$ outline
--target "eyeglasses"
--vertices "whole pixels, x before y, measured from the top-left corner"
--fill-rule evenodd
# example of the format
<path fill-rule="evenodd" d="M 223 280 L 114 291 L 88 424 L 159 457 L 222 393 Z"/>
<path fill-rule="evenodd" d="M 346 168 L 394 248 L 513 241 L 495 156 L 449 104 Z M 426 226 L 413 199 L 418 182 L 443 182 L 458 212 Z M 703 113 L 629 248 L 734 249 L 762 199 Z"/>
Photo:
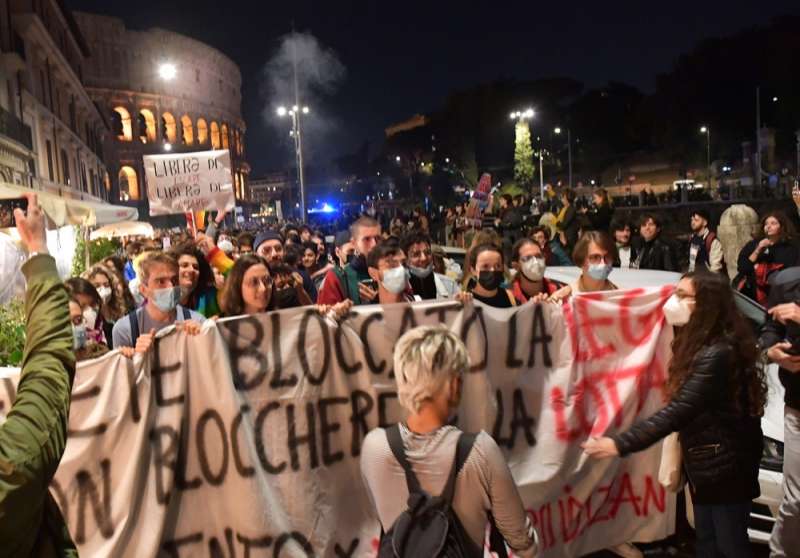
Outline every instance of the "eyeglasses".
<path fill-rule="evenodd" d="M 429 250 L 421 250 L 419 251 L 415 251 L 409 252 L 409 256 L 412 257 L 416 258 L 421 257 L 431 257 L 433 253 Z"/>
<path fill-rule="evenodd" d="M 266 276 L 258 278 L 254 278 L 246 282 L 246 286 L 250 288 L 255 289 L 262 285 L 266 288 L 268 288 L 272 285 L 273 281 L 272 276 Z"/>
<path fill-rule="evenodd" d="M 604 263 L 608 264 L 612 263 L 612 258 L 608 255 L 592 254 L 587 257 L 590 264 L 595 264 Z"/>

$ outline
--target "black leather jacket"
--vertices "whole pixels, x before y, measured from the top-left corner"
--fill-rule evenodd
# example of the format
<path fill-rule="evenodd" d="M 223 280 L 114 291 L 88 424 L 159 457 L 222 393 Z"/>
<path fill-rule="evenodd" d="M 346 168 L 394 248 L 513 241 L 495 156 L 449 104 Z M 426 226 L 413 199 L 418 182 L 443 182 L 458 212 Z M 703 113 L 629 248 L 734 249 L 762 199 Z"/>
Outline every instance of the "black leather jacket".
<path fill-rule="evenodd" d="M 649 242 L 643 242 L 638 249 L 638 269 L 644 269 L 671 271 L 678 271 L 677 263 L 671 246 L 660 238 L 658 237 Z"/>
<path fill-rule="evenodd" d="M 612 437 L 621 456 L 645 449 L 675 431 L 679 432 L 684 469 L 688 477 L 694 502 L 698 504 L 725 504 L 747 501 L 759 495 L 758 470 L 762 447 L 762 436 L 759 418 L 740 413 L 732 400 L 729 370 L 733 365 L 731 344 L 727 341 L 720 341 L 701 350 L 694 359 L 691 373 L 683 385 L 666 406 L 654 415 L 636 424 L 627 431 Z"/>

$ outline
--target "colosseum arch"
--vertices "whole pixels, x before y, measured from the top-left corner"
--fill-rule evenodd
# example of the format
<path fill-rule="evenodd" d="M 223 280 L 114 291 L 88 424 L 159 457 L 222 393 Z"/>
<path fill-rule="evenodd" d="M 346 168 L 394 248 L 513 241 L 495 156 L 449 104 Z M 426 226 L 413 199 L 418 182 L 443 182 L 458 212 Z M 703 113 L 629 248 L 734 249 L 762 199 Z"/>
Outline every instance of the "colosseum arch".
<path fill-rule="evenodd" d="M 112 129 L 119 141 L 132 141 L 132 125 L 130 112 L 124 107 L 118 106 L 113 109 L 112 120 Z"/>
<path fill-rule="evenodd" d="M 119 193 L 120 199 L 124 201 L 129 200 L 139 200 L 139 190 L 137 174 L 135 170 L 130 166 L 122 166 L 119 172 Z"/>
<path fill-rule="evenodd" d="M 184 145 L 190 146 L 194 144 L 194 133 L 192 121 L 190 117 L 185 113 L 181 118 L 182 141 Z"/>
<path fill-rule="evenodd" d="M 227 124 L 223 123 L 221 127 L 222 145 L 222 149 L 229 149 L 230 145 L 229 144 L 229 129 Z"/>
<path fill-rule="evenodd" d="M 204 145 L 208 140 L 208 126 L 204 118 L 199 118 L 196 123 L 197 135 L 197 143 L 200 145 Z"/>
<path fill-rule="evenodd" d="M 212 121 L 210 125 L 210 129 L 211 139 L 212 148 L 217 149 L 221 148 L 220 136 L 220 132 L 218 122 Z"/>
<path fill-rule="evenodd" d="M 177 134 L 176 125 L 176 121 L 173 115 L 167 111 L 162 114 L 162 126 L 163 140 L 172 144 L 176 143 Z"/>
<path fill-rule="evenodd" d="M 156 141 L 157 137 L 157 133 L 156 122 L 154 114 L 151 110 L 144 108 L 139 110 L 139 137 L 142 143 L 152 143 Z"/>

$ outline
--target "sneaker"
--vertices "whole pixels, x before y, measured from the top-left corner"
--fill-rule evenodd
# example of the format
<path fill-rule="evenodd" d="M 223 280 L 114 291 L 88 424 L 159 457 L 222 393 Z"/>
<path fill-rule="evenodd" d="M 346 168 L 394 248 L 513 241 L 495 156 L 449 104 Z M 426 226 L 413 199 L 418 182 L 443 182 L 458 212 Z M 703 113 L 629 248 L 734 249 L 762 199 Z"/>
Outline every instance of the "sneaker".
<path fill-rule="evenodd" d="M 624 543 L 608 548 L 607 550 L 624 558 L 643 558 L 643 553 L 636 547 L 630 543 Z"/>

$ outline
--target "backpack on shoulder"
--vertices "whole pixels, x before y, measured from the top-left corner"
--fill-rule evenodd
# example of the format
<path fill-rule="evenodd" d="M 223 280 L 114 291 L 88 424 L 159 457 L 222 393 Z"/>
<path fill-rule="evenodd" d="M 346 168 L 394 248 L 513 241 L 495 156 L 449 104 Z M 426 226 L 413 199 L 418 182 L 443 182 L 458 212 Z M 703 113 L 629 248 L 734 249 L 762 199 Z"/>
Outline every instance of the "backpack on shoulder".
<path fill-rule="evenodd" d="M 478 558 L 483 556 L 483 548 L 476 545 L 469 536 L 452 508 L 456 479 L 474 445 L 476 435 L 461 433 L 458 440 L 453 464 L 443 491 L 439 496 L 432 496 L 423 490 L 406 457 L 399 426 L 395 425 L 386 429 L 387 438 L 393 454 L 404 470 L 409 493 L 408 507 L 397 519 L 387 533 L 382 533 L 377 558 Z M 507 554 L 501 538 L 498 545 L 497 533 L 492 520 L 492 549 L 502 558 L 506 558 Z"/>

